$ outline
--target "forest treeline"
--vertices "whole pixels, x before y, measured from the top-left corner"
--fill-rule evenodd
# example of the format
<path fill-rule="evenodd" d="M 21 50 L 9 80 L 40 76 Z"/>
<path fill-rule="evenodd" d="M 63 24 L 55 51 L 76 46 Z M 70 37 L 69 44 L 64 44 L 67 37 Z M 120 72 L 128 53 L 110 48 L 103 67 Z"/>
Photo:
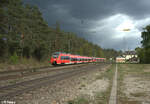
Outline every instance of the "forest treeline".
<path fill-rule="evenodd" d="M 99 46 L 90 42 L 89 42 L 83 38 L 79 37 L 74 33 L 70 32 L 64 32 L 64 31 L 60 29 L 60 25 L 57 21 L 56 24 L 56 28 L 53 28 L 49 27 L 47 22 L 43 19 L 42 14 L 38 8 L 39 7 L 28 5 L 30 4 L 25 4 L 20 0 L 0 0 L 0 61 L 3 62 L 8 61 L 9 58 L 13 56 L 13 57 L 22 58 L 24 57 L 29 58 L 34 58 L 38 60 L 42 60 L 47 59 L 51 56 L 52 53 L 58 51 L 75 54 L 83 55 L 88 56 L 103 57 L 107 56 L 108 58 L 111 57 L 117 56 L 118 52 L 112 49 L 106 50 L 108 49 L 103 49 Z"/>
<path fill-rule="evenodd" d="M 140 47 L 136 48 L 136 50 L 140 59 L 140 62 L 143 63 L 148 63 L 146 64 L 150 63 L 150 25 L 146 26 L 141 34 L 142 41 L 141 42 L 142 46 L 143 47 L 139 48 Z"/>

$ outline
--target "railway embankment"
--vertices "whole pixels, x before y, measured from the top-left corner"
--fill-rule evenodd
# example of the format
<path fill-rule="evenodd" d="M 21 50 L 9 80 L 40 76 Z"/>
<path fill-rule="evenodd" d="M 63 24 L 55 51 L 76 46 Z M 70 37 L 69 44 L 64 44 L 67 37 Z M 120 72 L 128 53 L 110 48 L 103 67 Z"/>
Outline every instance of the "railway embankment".
<path fill-rule="evenodd" d="M 68 72 L 71 74 L 67 74 L 61 75 L 61 73 L 56 73 L 60 75 L 55 78 L 46 78 L 49 80 L 43 80 L 44 82 L 41 83 L 45 83 L 45 81 L 48 83 L 40 85 L 41 82 L 37 80 L 39 82 L 38 83 L 35 81 L 36 82 L 34 86 L 39 85 L 41 86 L 39 87 L 38 87 L 29 91 L 25 92 L 14 97 L 13 98 L 12 100 L 15 101 L 20 104 L 36 104 L 34 103 L 41 104 L 49 104 L 47 103 L 54 104 L 66 104 L 71 103 L 71 104 L 77 101 L 79 100 L 77 99 L 85 100 L 86 102 L 86 98 L 90 102 L 95 100 L 93 99 L 97 99 L 97 101 L 102 102 L 104 101 L 107 102 L 107 97 L 109 97 L 110 87 L 111 75 L 113 74 L 112 68 L 113 67 L 108 64 L 101 64 L 93 65 L 89 64 L 91 65 L 87 65 L 81 68 L 81 67 L 76 68 L 76 70 L 85 69 L 81 71 L 76 71 L 70 68 L 70 71 L 74 71 L 76 73 Z M 20 89 L 28 86 L 28 88 L 32 87 L 33 86 L 29 84 L 25 86 L 18 86 Z M 52 79 L 56 79 L 58 80 L 54 80 Z M 17 86 L 16 88 L 13 89 L 17 89 Z M 64 73 L 63 70 L 62 73 Z M 52 80 L 53 80 L 53 82 L 52 84 Z"/>

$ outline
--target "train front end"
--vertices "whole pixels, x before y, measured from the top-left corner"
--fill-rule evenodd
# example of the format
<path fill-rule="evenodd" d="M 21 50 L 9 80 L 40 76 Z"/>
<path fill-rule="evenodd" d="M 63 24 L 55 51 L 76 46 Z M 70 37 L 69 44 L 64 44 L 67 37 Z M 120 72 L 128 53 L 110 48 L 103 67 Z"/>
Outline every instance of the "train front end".
<path fill-rule="evenodd" d="M 56 52 L 52 54 L 50 63 L 53 65 L 57 65 L 60 64 L 60 60 L 59 57 L 60 53 L 58 52 Z"/>

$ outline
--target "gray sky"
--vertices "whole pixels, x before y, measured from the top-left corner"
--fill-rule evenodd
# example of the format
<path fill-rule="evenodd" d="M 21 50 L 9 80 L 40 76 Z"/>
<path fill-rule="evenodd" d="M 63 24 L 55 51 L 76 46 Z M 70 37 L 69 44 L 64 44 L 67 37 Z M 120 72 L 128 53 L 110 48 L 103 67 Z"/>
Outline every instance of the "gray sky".
<path fill-rule="evenodd" d="M 43 16 L 50 26 L 54 26 L 56 22 L 56 21 L 60 22 L 61 26 L 62 29 L 66 31 L 74 32 L 90 41 L 91 41 L 99 45 L 104 48 L 113 48 L 118 50 L 122 50 L 133 49 L 140 45 L 142 28 L 146 27 L 145 26 L 150 24 L 150 0 L 23 0 L 27 3 L 33 4 L 38 6 L 43 14 Z M 128 27 L 131 31 L 123 31 L 123 29 L 127 29 Z"/>

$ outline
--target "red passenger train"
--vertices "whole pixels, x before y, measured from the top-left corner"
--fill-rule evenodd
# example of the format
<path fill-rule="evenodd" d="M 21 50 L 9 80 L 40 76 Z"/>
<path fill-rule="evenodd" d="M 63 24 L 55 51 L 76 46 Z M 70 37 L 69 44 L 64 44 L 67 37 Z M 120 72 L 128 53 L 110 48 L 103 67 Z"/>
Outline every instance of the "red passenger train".
<path fill-rule="evenodd" d="M 98 62 L 104 62 L 107 60 L 104 58 L 88 57 L 84 56 L 70 54 L 59 52 L 55 52 L 54 54 L 53 52 L 50 62 L 52 65 L 68 64 L 74 64 L 83 63 Z"/>

